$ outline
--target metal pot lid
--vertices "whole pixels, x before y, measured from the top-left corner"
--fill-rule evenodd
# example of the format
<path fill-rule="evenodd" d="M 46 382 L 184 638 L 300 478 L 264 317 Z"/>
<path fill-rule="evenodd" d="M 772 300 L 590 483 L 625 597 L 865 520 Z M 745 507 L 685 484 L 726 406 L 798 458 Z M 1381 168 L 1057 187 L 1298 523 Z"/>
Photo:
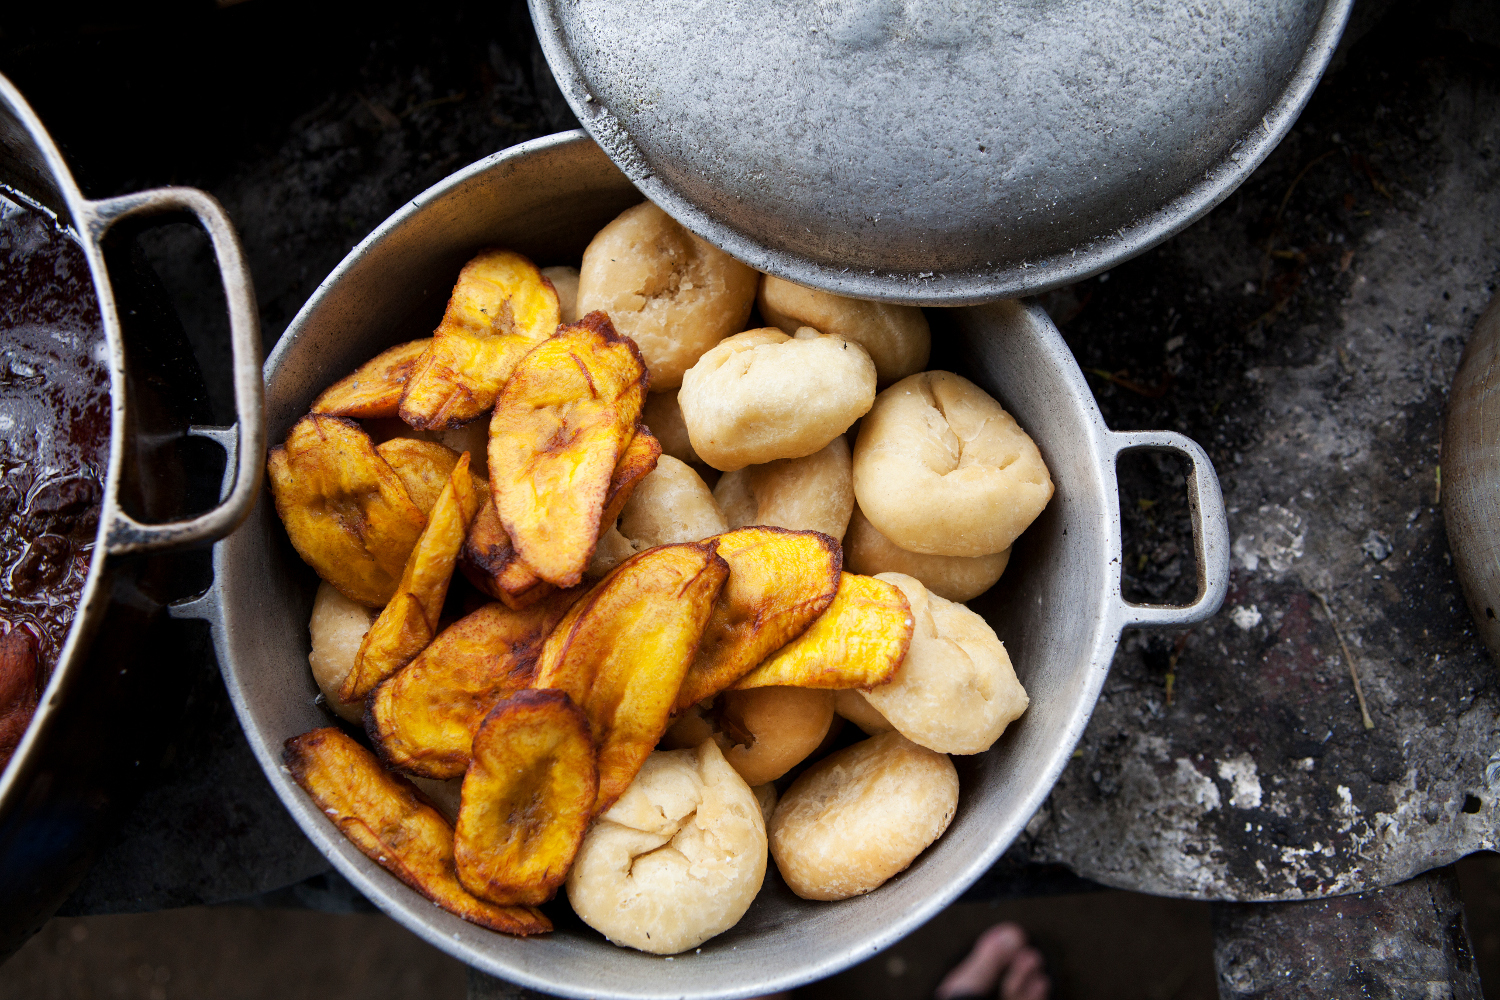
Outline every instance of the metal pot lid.
<path fill-rule="evenodd" d="M 802 283 L 864 298 L 927 304 L 961 304 L 1034 293 L 1101 271 L 1173 235 L 1216 205 L 1259 164 L 1290 127 L 1316 84 L 1342 32 L 1352 0 L 1218 0 L 1158 4 L 1141 0 L 816 0 L 529 0 L 541 45 L 561 88 L 583 126 L 641 191 L 693 231 L 757 268 Z"/>

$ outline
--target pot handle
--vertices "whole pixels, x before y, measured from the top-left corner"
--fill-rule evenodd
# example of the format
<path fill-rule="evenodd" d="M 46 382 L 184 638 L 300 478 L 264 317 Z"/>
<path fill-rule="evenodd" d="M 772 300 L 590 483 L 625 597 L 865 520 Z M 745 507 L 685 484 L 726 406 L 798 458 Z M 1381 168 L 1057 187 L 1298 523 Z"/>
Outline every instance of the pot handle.
<path fill-rule="evenodd" d="M 1229 575 L 1230 544 L 1227 520 L 1220 484 L 1210 459 L 1202 447 L 1188 437 L 1172 431 L 1109 432 L 1106 446 L 1113 450 L 1112 462 L 1117 462 L 1120 455 L 1137 450 L 1161 450 L 1173 452 L 1187 460 L 1190 466 L 1187 478 L 1189 507 L 1192 516 L 1198 587 L 1198 594 L 1190 604 L 1181 606 L 1127 603 L 1119 593 L 1120 582 L 1117 578 L 1114 585 L 1121 612 L 1122 625 L 1130 627 L 1167 627 L 1191 625 L 1207 620 L 1219 610 L 1227 592 Z"/>
<path fill-rule="evenodd" d="M 118 509 L 111 510 L 106 540 L 107 553 L 114 555 L 183 547 L 215 541 L 231 532 L 248 514 L 259 490 L 265 459 L 265 431 L 258 314 L 251 277 L 237 236 L 223 207 L 210 195 L 194 188 L 168 187 L 87 203 L 86 223 L 89 237 L 97 244 L 114 223 L 126 218 L 185 212 L 195 217 L 210 239 L 221 276 L 229 317 L 234 394 L 238 421 L 233 429 L 190 428 L 188 434 L 216 439 L 226 449 L 226 481 L 233 473 L 233 483 L 215 508 L 186 520 L 157 524 L 141 523 Z M 236 447 L 229 447 L 226 438 L 236 429 Z"/>

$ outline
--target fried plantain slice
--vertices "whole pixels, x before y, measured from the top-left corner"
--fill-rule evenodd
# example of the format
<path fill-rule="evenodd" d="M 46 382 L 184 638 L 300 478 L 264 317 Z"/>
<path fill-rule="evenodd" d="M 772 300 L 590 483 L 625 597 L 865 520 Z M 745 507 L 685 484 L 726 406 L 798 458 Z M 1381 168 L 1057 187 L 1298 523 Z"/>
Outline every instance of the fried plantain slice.
<path fill-rule="evenodd" d="M 771 686 L 784 686 L 830 689 L 871 688 L 888 681 L 899 667 L 910 645 L 915 625 L 908 600 L 895 585 L 867 576 L 842 573 L 836 596 L 825 612 L 805 631 L 733 685 L 732 691 Z"/>
<path fill-rule="evenodd" d="M 753 525 L 717 536 L 719 554 L 730 565 L 730 576 L 715 606 L 698 652 L 679 693 L 675 710 L 679 712 L 724 690 L 802 632 L 833 603 L 840 584 L 842 549 L 834 539 L 822 533 Z"/>
<path fill-rule="evenodd" d="M 518 362 L 541 341 L 554 334 L 561 319 L 556 290 L 529 259 L 511 251 L 491 247 L 475 256 L 461 271 L 428 352 L 421 359 L 400 402 L 399 414 L 408 424 L 423 431 L 455 426 L 479 417 L 488 411 Z"/>
<path fill-rule="evenodd" d="M 338 728 L 328 727 L 288 739 L 281 756 L 290 774 L 353 844 L 400 880 L 446 910 L 470 922 L 500 932 L 522 936 L 549 932 L 553 927 L 546 916 L 528 906 L 498 906 L 474 897 L 463 888 L 456 873 L 453 830 L 443 816 L 405 779 L 384 770 L 373 755 Z"/>
<path fill-rule="evenodd" d="M 594 813 L 603 812 L 624 792 L 666 729 L 681 682 L 693 658 L 730 568 L 716 553 L 716 540 L 660 546 L 639 554 L 619 565 L 571 610 L 544 644 L 535 687 L 564 690 L 585 709 L 599 753 L 599 792 Z"/>
<path fill-rule="evenodd" d="M 519 611 L 555 591 L 553 586 L 542 579 L 516 554 L 492 500 L 481 505 L 460 556 L 460 569 L 475 587 Z M 655 467 L 661 453 L 660 443 L 644 425 L 638 424 L 636 433 L 622 455 L 613 472 L 601 520 L 600 534 L 616 521 L 635 488 Z"/>
<path fill-rule="evenodd" d="M 411 661 L 433 640 L 457 556 L 480 501 L 468 469 L 469 455 L 466 451 L 457 462 L 405 567 L 397 591 L 366 634 L 350 670 L 340 690 L 340 699 L 347 702 L 364 696 L 382 680 Z"/>
<path fill-rule="evenodd" d="M 411 552 L 427 521 L 421 509 L 414 504 L 400 478 L 379 454 L 366 433 L 351 419 L 312 414 L 296 422 L 283 445 L 271 449 L 267 464 L 275 506 L 296 551 L 315 571 L 348 598 L 373 608 L 390 602 Z"/>
<path fill-rule="evenodd" d="M 645 399 L 648 377 L 636 344 L 615 332 L 607 316 L 596 311 L 539 345 L 520 362 L 498 397 L 490 427 L 489 450 L 490 478 L 498 513 L 517 553 L 541 578 L 562 588 L 578 584 L 595 548 L 613 472 L 634 432 Z"/>
<path fill-rule="evenodd" d="M 461 454 L 439 443 L 404 437 L 394 437 L 376 446 L 376 450 L 387 462 L 401 480 L 413 502 L 425 513 L 429 515 L 446 485 Z"/>
<path fill-rule="evenodd" d="M 313 403 L 311 413 L 367 419 L 392 418 L 397 416 L 401 397 L 420 360 L 432 343 L 431 337 L 395 346 L 381 353 L 323 392 Z"/>
<path fill-rule="evenodd" d="M 600 536 L 619 520 L 624 507 L 641 481 L 655 469 L 662 453 L 661 443 L 643 423 L 637 423 L 634 434 L 629 440 L 612 473 L 601 516 L 599 531 Z"/>
<path fill-rule="evenodd" d="M 455 836 L 455 857 L 459 880 L 474 895 L 499 905 L 540 904 L 550 900 L 566 877 L 589 824 L 598 790 L 598 772 L 588 719 L 564 692 L 555 690 L 523 690 L 499 702 L 485 718 L 473 741 L 473 760 L 464 777 Z"/>
<path fill-rule="evenodd" d="M 559 592 L 529 609 L 518 612 L 498 603 L 486 605 L 444 629 L 419 655 L 376 688 L 366 704 L 365 727 L 378 753 L 387 765 L 409 774 L 436 779 L 458 778 L 469 764 L 472 738 L 485 716 L 498 701 L 532 685 L 542 642 L 582 593 L 582 588 Z"/>

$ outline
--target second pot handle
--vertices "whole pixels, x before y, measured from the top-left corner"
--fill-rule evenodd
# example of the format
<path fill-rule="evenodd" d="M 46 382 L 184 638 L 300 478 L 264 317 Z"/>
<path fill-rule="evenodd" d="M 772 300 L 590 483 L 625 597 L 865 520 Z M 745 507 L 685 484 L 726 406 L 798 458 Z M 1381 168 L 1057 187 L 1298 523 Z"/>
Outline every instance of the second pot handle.
<path fill-rule="evenodd" d="M 111 510 L 105 546 L 111 556 L 204 544 L 224 537 L 240 523 L 252 508 L 260 485 L 265 459 L 265 427 L 258 313 L 250 274 L 236 233 L 222 206 L 212 196 L 194 188 L 168 187 L 87 203 L 87 236 L 97 244 L 115 223 L 126 218 L 185 212 L 195 217 L 209 237 L 221 277 L 229 318 L 233 384 L 237 418 L 237 447 L 227 454 L 234 470 L 233 484 L 215 508 L 185 520 L 156 524 L 141 523 L 116 507 Z"/>
<path fill-rule="evenodd" d="M 1191 625 L 1207 620 L 1219 610 L 1228 589 L 1230 545 L 1227 517 L 1219 481 L 1209 457 L 1200 445 L 1184 435 L 1170 431 L 1109 432 L 1106 444 L 1114 450 L 1109 460 L 1116 463 L 1120 454 L 1141 450 L 1162 450 L 1175 453 L 1188 461 L 1190 468 L 1187 476 L 1188 498 L 1193 527 L 1198 593 L 1190 604 L 1178 606 L 1130 603 L 1120 598 L 1122 625 L 1130 627 L 1170 627 Z"/>

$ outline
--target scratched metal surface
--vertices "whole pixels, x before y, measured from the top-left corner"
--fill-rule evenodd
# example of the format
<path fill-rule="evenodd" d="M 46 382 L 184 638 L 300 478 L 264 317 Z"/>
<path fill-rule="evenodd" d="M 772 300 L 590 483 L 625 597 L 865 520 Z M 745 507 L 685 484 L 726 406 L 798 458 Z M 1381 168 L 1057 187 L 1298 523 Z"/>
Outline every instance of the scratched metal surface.
<path fill-rule="evenodd" d="M 628 0 L 531 0 L 538 36 L 564 94 L 583 125 L 641 190 L 694 231 L 763 271 L 859 297 L 953 305 L 1038 292 L 1104 269 L 1175 233 L 1209 210 L 1260 163 L 1296 117 L 1338 41 L 1351 0 L 1218 0 L 1189 4 L 1110 0 L 1029 0 L 1001 5 L 980 0 L 671 0 L 645 5 Z"/>

